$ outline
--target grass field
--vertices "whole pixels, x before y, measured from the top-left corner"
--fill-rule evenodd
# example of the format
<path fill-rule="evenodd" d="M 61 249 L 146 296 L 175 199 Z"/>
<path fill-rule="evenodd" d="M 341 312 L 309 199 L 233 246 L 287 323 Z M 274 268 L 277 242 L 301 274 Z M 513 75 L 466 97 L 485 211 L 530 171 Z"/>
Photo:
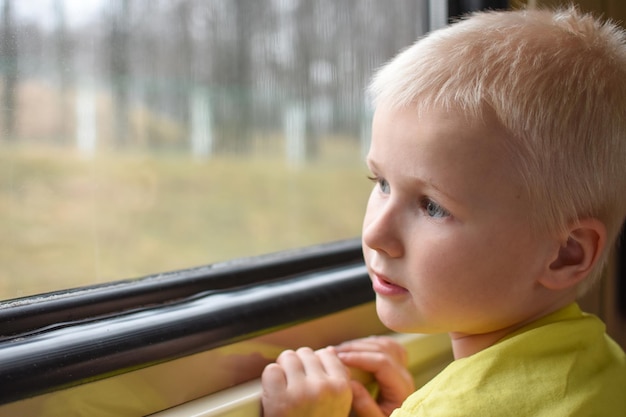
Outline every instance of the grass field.
<path fill-rule="evenodd" d="M 66 288 L 146 275 L 212 263 L 237 257 L 254 255 L 358 236 L 365 204 L 371 186 L 365 178 L 366 171 L 360 160 L 358 146 L 350 141 L 334 140 L 324 144 L 319 160 L 297 169 L 288 167 L 280 156 L 216 157 L 206 161 L 196 161 L 183 155 L 108 154 L 86 159 L 69 150 L 35 147 L 0 147 L 0 300 Z"/>

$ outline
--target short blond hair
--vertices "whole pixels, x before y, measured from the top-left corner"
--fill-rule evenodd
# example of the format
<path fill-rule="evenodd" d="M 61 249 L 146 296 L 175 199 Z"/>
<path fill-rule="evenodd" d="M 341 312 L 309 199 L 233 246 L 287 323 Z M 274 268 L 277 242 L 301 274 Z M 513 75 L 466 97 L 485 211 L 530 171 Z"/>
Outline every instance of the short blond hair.
<path fill-rule="evenodd" d="M 599 219 L 606 226 L 608 242 L 614 242 L 626 215 L 626 33 L 615 24 L 599 20 L 572 7 L 555 11 L 539 10 L 479 12 L 440 30 L 432 32 L 399 54 L 375 74 L 369 89 L 375 104 L 395 107 L 414 106 L 418 112 L 434 107 L 459 109 L 470 117 L 481 117 L 485 111 L 493 111 L 512 138 L 507 144 L 529 196 L 538 208 L 530 215 L 534 225 L 545 230 L 562 230 L 577 220 L 590 217 Z M 606 260 L 606 251 L 597 268 Z"/>

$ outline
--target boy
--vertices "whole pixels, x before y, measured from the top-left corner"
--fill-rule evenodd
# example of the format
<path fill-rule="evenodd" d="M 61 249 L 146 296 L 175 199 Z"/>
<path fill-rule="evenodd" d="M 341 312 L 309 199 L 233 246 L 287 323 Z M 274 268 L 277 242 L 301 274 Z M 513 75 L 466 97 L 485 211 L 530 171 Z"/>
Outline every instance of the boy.
<path fill-rule="evenodd" d="M 363 251 L 374 289 L 378 315 L 385 325 L 398 332 L 450 333 L 455 360 L 429 383 L 405 399 L 412 389 L 399 349 L 385 338 L 364 339 L 314 352 L 307 348 L 285 352 L 262 373 L 264 417 L 305 416 L 348 416 L 351 405 L 358 416 L 582 416 L 626 416 L 626 355 L 605 333 L 601 321 L 580 311 L 574 300 L 596 280 L 626 216 L 626 35 L 614 25 L 600 22 L 573 9 L 557 11 L 482 12 L 425 37 L 381 69 L 370 86 L 376 103 L 371 146 L 367 159 L 375 186 L 368 203 L 363 226 Z M 374 373 L 381 390 L 377 402 L 349 378 L 348 365 Z"/>

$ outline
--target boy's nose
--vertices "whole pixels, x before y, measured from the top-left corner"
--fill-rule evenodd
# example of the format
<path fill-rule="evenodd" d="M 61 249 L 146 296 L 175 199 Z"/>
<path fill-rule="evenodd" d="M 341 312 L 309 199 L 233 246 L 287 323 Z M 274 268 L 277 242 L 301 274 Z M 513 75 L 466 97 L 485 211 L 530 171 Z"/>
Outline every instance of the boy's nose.
<path fill-rule="evenodd" d="M 400 231 L 400 220 L 398 215 L 394 211 L 390 203 L 385 204 L 387 205 L 376 207 L 368 207 L 364 220 L 363 230 L 362 235 L 363 245 L 378 252 L 390 257 L 395 258 L 403 256 L 403 248 Z"/>

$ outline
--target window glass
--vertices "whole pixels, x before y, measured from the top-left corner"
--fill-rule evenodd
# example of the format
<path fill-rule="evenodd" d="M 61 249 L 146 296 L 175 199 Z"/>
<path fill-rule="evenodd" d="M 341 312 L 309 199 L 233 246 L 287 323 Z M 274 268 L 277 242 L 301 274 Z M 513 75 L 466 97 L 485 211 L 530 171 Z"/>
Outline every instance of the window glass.
<path fill-rule="evenodd" d="M 412 43 L 426 28 L 425 1 L 305 0 L 0 0 L 0 299 L 140 276 L 359 236 L 363 209 L 370 189 L 362 161 L 368 144 L 371 112 L 363 92 L 373 71 L 402 47 Z"/>

